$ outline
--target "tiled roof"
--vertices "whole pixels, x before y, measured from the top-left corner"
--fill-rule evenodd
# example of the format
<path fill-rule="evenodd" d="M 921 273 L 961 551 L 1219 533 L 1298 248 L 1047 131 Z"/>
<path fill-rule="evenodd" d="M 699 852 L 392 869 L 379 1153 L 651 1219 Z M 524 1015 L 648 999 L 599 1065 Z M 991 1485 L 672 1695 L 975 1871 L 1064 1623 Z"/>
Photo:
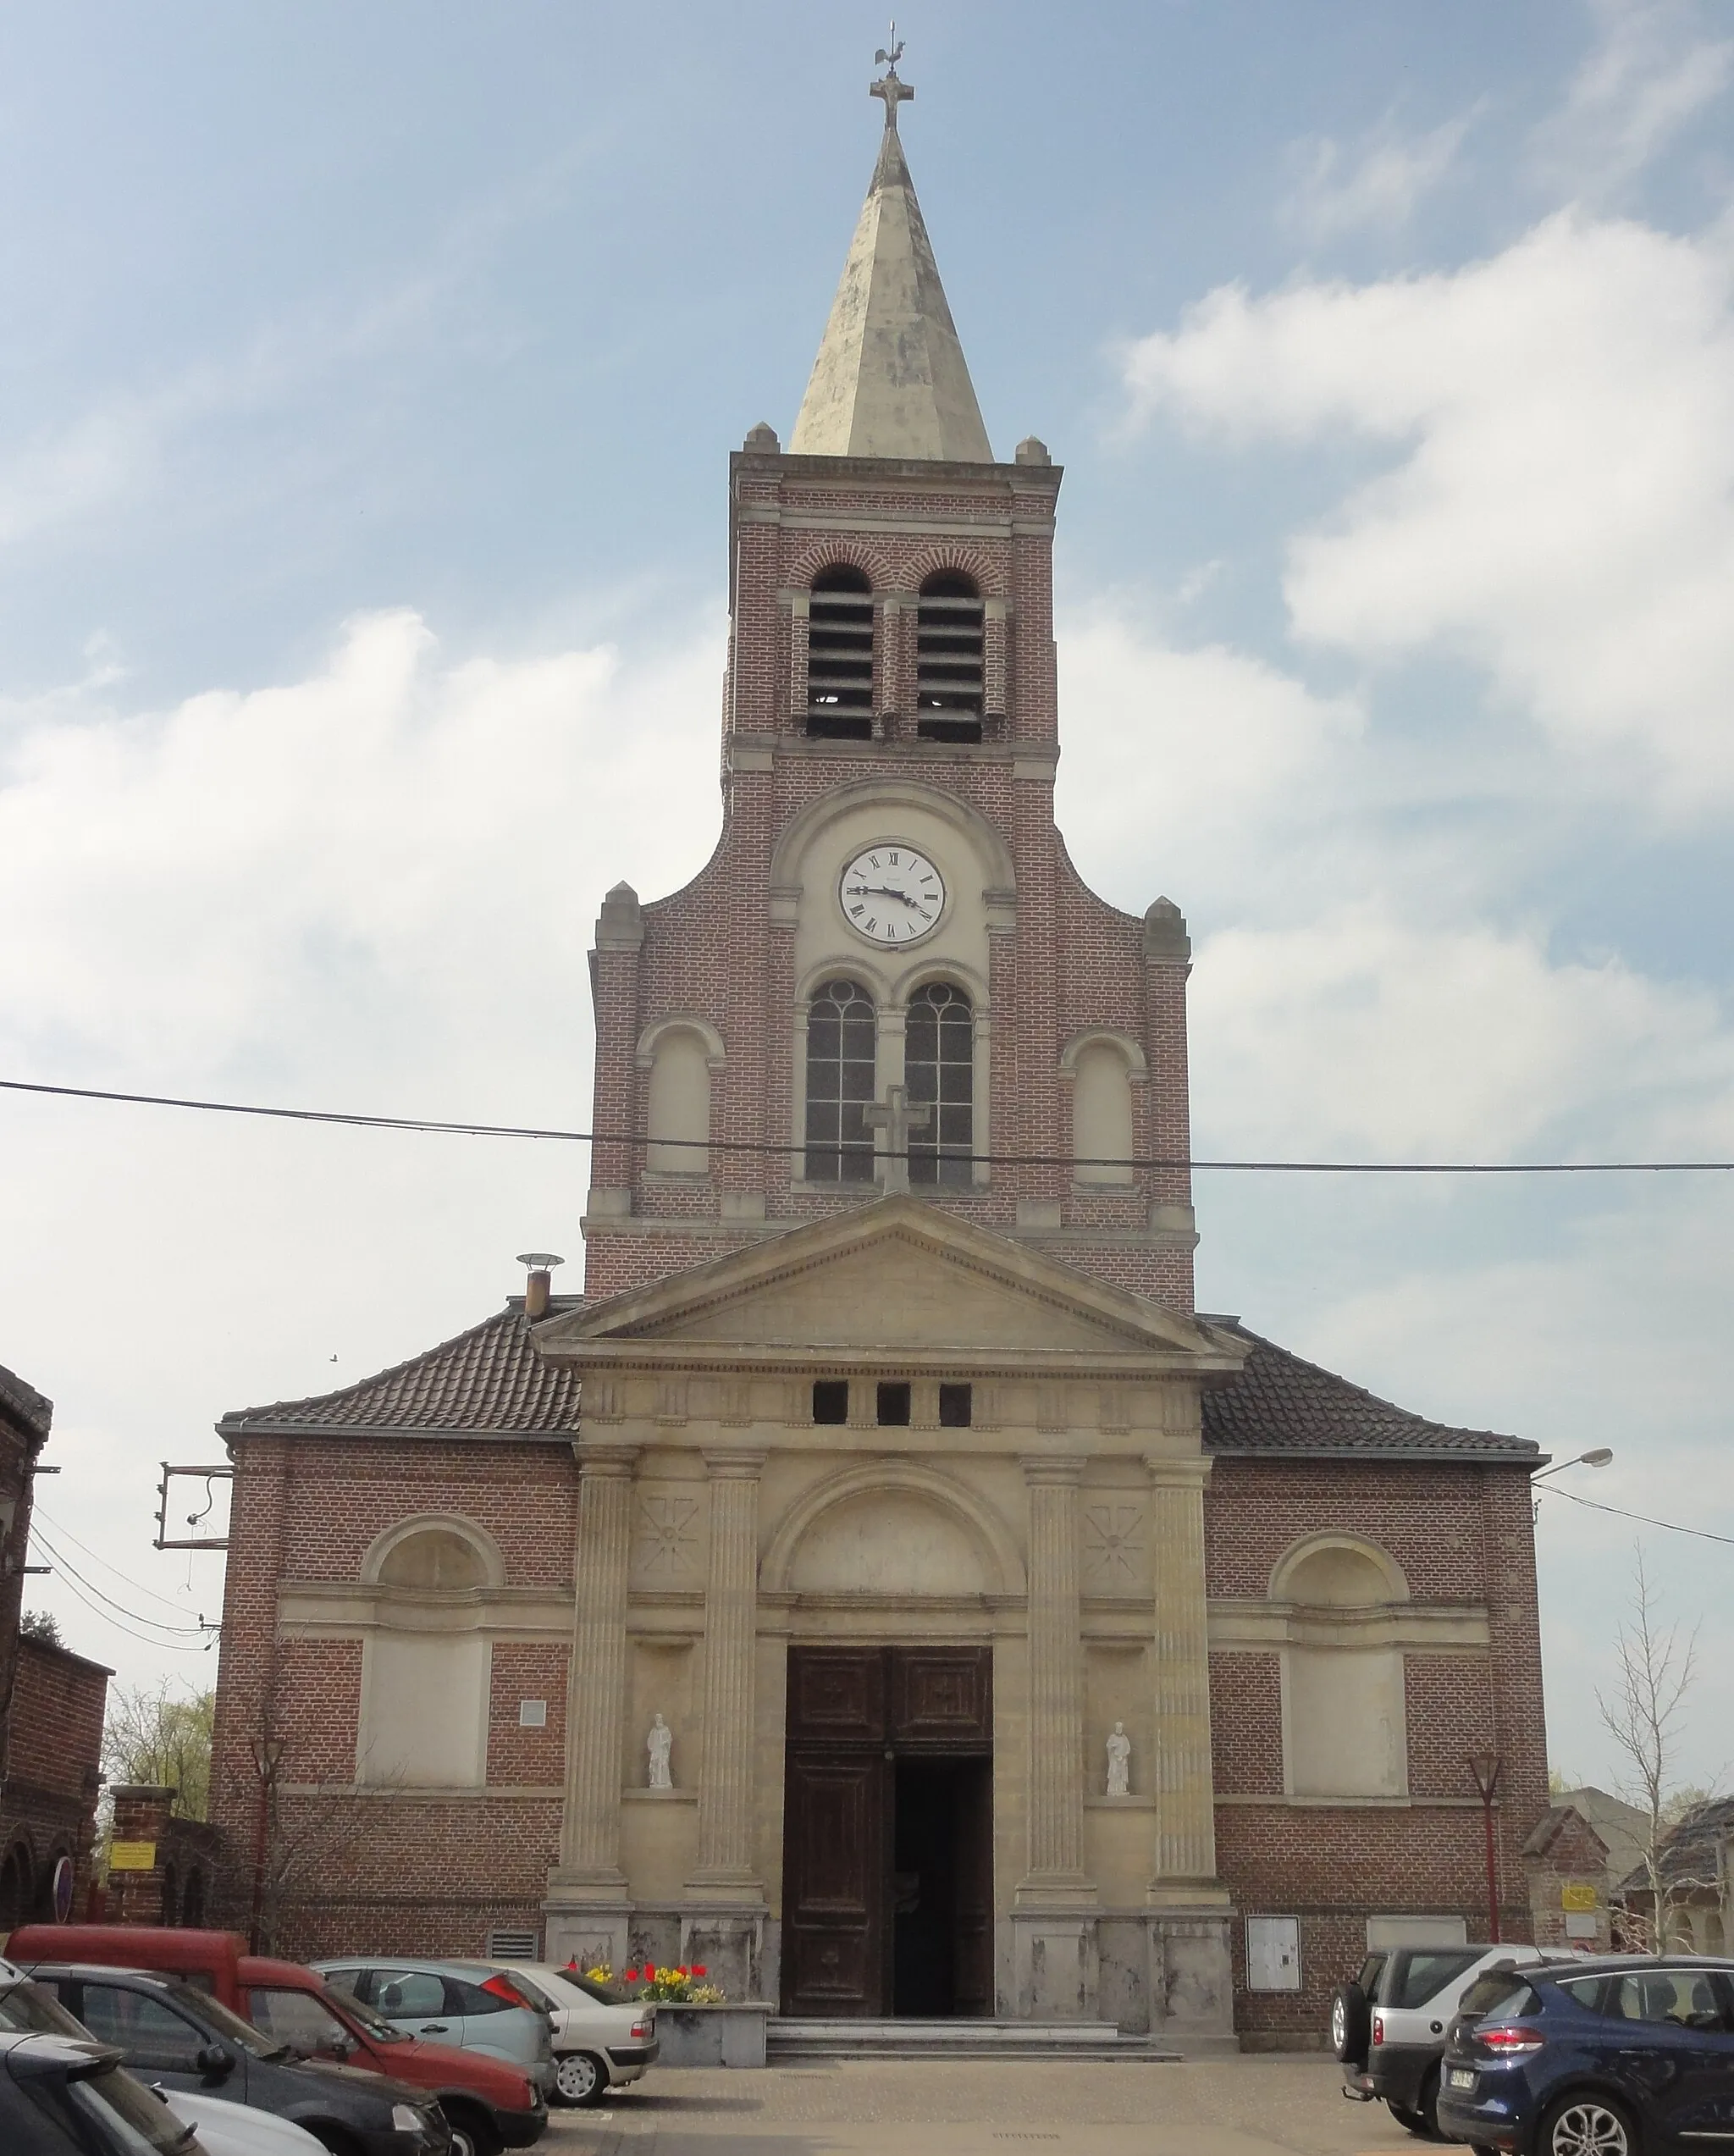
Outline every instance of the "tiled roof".
<path fill-rule="evenodd" d="M 23 1430 L 29 1439 L 39 1444 L 47 1437 L 52 1422 L 52 1403 L 8 1368 L 0 1365 L 0 1413 Z"/>
<path fill-rule="evenodd" d="M 1697 1803 L 1669 1830 L 1657 1853 L 1665 1888 L 1671 1885 L 1685 1889 L 1700 1886 L 1714 1891 L 1724 1873 L 1720 1851 L 1734 1839 L 1734 1799 L 1722 1798 Z M 1648 1894 L 1650 1887 L 1646 1866 L 1640 1861 L 1621 1884 L 1622 1893 Z"/>
<path fill-rule="evenodd" d="M 230 1412 L 217 1426 L 225 1439 L 251 1435 L 365 1432 L 429 1435 L 572 1435 L 577 1426 L 579 1379 L 570 1368 L 550 1363 L 535 1351 L 519 1300 L 464 1333 L 384 1372 L 332 1393 Z M 554 1309 L 576 1307 L 575 1299 L 555 1298 Z"/>
<path fill-rule="evenodd" d="M 1212 1318 L 1207 1322 L 1251 1344 L 1253 1351 L 1240 1374 L 1222 1386 L 1205 1390 L 1202 1404 L 1204 1442 L 1207 1451 L 1273 1457 L 1305 1454 L 1435 1457 L 1455 1456 L 1539 1460 L 1539 1448 L 1531 1441 L 1499 1433 L 1446 1426 L 1395 1406 L 1260 1337 L 1234 1318 Z"/>

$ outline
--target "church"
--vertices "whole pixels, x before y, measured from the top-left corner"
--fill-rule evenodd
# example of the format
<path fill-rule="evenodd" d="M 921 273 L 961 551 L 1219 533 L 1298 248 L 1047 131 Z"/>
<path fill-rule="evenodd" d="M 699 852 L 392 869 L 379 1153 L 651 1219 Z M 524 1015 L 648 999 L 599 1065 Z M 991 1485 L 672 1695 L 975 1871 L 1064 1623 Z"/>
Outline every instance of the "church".
<path fill-rule="evenodd" d="M 904 156 L 893 64 L 873 178 L 788 445 L 759 423 L 731 457 L 721 836 L 689 885 L 648 903 L 623 881 L 603 901 L 589 958 L 597 1053 L 583 1295 L 556 1293 L 552 1258 L 531 1254 L 524 1290 L 461 1335 L 341 1391 L 227 1414 L 217 1426 L 236 1467 L 212 1783 L 234 1920 L 304 1955 L 362 1949 L 702 1964 L 728 1993 L 804 2020 L 905 2015 L 1103 2021 L 1193 2044 L 1316 2043 L 1331 1989 L 1375 1943 L 1483 1936 L 1493 1866 L 1509 1938 L 1528 1929 L 1519 1850 L 1548 1804 L 1531 1491 L 1534 1445 L 1404 1411 L 1194 1302 L 1187 1059 L 1188 926 L 1167 897 L 1128 915 L 1086 887 L 1053 820 L 1059 732 L 1051 579 L 1062 469 L 1033 436 L 1000 462 L 989 441 Z M 1501 1761 L 1489 1857 L 1471 1753 Z"/>

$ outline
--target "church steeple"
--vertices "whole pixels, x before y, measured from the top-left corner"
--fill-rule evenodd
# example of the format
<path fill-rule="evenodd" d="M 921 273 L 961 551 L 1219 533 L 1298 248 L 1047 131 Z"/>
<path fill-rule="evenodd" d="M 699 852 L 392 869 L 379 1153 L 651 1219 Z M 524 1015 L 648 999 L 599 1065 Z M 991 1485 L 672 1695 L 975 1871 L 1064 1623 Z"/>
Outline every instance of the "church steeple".
<path fill-rule="evenodd" d="M 880 153 L 789 446 L 792 453 L 992 463 L 992 453 L 900 141 L 897 106 L 915 93 L 896 73 L 899 46 L 879 56 L 891 64 L 870 91 L 885 103 L 885 128 Z"/>

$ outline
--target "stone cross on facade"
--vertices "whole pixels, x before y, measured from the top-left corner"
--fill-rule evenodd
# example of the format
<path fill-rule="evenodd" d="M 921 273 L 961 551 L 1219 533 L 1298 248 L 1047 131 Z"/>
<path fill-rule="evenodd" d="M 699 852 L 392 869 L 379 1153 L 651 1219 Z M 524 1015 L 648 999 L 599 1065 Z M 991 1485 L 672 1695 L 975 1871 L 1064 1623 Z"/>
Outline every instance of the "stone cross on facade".
<path fill-rule="evenodd" d="M 910 1105 L 905 1086 L 894 1084 L 888 1086 L 884 1101 L 868 1107 L 862 1114 L 864 1125 L 876 1133 L 882 1133 L 883 1142 L 877 1154 L 881 1186 L 885 1193 L 905 1192 L 909 1189 L 908 1154 L 911 1132 L 928 1126 L 933 1112 L 929 1105 Z"/>

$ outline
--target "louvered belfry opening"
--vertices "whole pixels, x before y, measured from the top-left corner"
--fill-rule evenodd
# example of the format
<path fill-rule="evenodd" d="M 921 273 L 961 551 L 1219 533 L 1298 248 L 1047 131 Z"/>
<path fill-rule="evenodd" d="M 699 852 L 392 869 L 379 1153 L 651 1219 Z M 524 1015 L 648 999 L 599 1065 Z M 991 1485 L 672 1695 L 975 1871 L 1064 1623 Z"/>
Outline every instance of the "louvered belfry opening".
<path fill-rule="evenodd" d="M 905 1070 L 909 1103 L 931 1107 L 927 1124 L 912 1135 L 909 1145 L 909 1178 L 914 1187 L 967 1187 L 973 1180 L 974 1024 L 970 1001 L 962 990 L 942 981 L 922 987 L 910 1001 L 906 1020 Z"/>
<path fill-rule="evenodd" d="M 809 597 L 806 733 L 813 738 L 868 739 L 872 737 L 874 600 L 866 573 L 853 566 L 839 564 L 823 570 L 814 580 Z"/>
<path fill-rule="evenodd" d="M 982 739 L 984 608 L 975 583 L 961 571 L 936 572 L 923 582 L 919 594 L 917 650 L 917 732 L 921 738 L 942 741 L 978 743 Z"/>

